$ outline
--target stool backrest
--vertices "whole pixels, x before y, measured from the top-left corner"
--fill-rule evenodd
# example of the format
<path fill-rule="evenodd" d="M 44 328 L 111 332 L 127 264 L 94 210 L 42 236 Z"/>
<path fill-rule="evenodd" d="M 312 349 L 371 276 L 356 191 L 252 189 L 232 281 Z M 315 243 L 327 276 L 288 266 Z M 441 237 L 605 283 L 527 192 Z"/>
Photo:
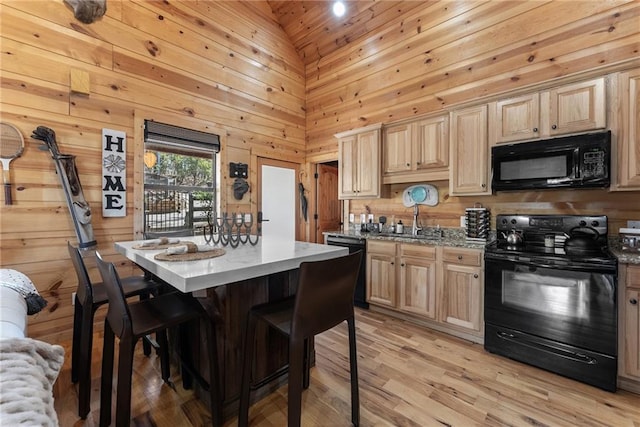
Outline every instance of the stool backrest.
<path fill-rule="evenodd" d="M 90 278 L 82 255 L 79 248 L 75 247 L 68 241 L 68 251 L 76 273 L 78 281 L 77 292 L 76 296 L 82 305 L 91 304 L 93 301 L 93 290 Z"/>
<path fill-rule="evenodd" d="M 291 328 L 291 334 L 300 337 L 309 337 L 330 329 L 345 320 L 354 316 L 354 293 L 360 268 L 362 250 L 345 256 L 328 260 L 312 262 L 304 262 L 300 264 L 298 287 L 295 302 Z"/>
<path fill-rule="evenodd" d="M 115 335 L 121 338 L 126 335 L 132 335 L 132 326 L 130 313 L 118 274 L 113 263 L 104 261 L 98 252 L 96 252 L 97 265 L 101 275 L 103 283 L 107 293 L 109 301 L 107 315 L 107 319 Z"/>

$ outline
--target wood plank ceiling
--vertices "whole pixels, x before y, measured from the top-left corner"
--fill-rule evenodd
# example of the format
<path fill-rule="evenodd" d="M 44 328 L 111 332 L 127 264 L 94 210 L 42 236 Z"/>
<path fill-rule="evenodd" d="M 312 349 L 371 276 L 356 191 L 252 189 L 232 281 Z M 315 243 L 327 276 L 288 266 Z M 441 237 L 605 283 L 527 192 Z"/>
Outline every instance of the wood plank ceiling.
<path fill-rule="evenodd" d="M 368 34 L 373 34 L 382 26 L 389 23 L 393 18 L 413 7 L 424 6 L 424 2 L 388 1 L 363 0 L 353 1 L 343 1 L 346 6 L 346 14 L 338 19 L 332 12 L 333 0 L 309 1 L 267 0 L 279 23 L 290 39 L 303 62 L 308 65 L 318 61 L 325 56 L 355 40 Z"/>

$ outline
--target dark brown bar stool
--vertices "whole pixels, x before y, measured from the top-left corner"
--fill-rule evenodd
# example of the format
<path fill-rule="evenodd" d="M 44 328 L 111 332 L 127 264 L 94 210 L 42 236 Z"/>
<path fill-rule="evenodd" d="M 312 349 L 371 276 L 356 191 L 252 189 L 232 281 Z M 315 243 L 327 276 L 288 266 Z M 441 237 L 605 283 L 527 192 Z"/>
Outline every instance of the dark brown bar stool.
<path fill-rule="evenodd" d="M 253 307 L 250 311 L 246 322 L 244 360 L 243 364 L 238 427 L 246 427 L 248 422 L 251 382 L 251 371 L 254 354 L 255 333 L 258 320 L 262 320 L 272 327 L 289 337 L 288 402 L 288 427 L 300 426 L 302 390 L 308 387 L 309 360 L 308 355 L 308 339 L 337 325 L 346 320 L 348 325 L 352 416 L 352 425 L 359 426 L 359 400 L 354 310 L 354 293 L 362 253 L 360 251 L 339 258 L 314 262 L 303 262 L 300 266 L 297 293 L 294 297 Z"/>
<path fill-rule="evenodd" d="M 109 301 L 108 312 L 105 320 L 101 388 L 100 426 L 108 426 L 111 422 L 111 410 L 115 336 L 119 337 L 119 352 L 116 409 L 116 427 L 129 426 L 131 417 L 131 392 L 134 348 L 139 339 L 154 332 L 160 345 L 162 378 L 165 382 L 169 381 L 169 353 L 166 329 L 183 326 L 188 322 L 203 319 L 206 326 L 209 355 L 209 366 L 210 380 L 207 384 L 200 375 L 195 375 L 201 386 L 210 393 L 212 425 L 217 426 L 222 425 L 222 403 L 218 389 L 219 380 L 215 325 L 202 305 L 190 294 L 178 292 L 158 296 L 145 300 L 128 303 L 125 297 L 121 281 L 113 264 L 106 262 L 96 253 L 98 267 L 106 289 Z M 183 363 L 191 359 L 186 346 L 178 346 Z M 190 372 L 185 374 L 191 378 L 191 372 L 197 373 L 190 367 Z"/>
<path fill-rule="evenodd" d="M 71 374 L 73 383 L 79 382 L 78 399 L 78 414 L 80 418 L 85 419 L 90 411 L 91 383 L 91 365 L 93 338 L 94 315 L 98 308 L 108 302 L 106 290 L 102 282 L 92 284 L 81 253 L 79 249 L 68 242 L 68 250 L 77 275 L 78 281 L 74 305 L 74 321 L 73 326 Z M 123 278 L 122 283 L 125 297 L 139 296 L 141 300 L 148 299 L 150 295 L 157 292 L 159 284 L 141 275 Z M 144 340 L 144 355 L 149 355 L 151 351 L 150 343 Z"/>

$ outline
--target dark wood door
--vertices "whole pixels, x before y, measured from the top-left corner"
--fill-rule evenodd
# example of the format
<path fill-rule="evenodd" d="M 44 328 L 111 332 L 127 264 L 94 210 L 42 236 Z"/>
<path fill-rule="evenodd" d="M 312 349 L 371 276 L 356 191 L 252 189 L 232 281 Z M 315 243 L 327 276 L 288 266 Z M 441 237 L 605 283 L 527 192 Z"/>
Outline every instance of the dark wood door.
<path fill-rule="evenodd" d="M 317 164 L 317 171 L 318 175 L 316 192 L 317 198 L 316 204 L 318 217 L 316 231 L 316 242 L 323 243 L 324 239 L 323 232 L 339 230 L 341 227 L 341 204 L 338 198 L 338 169 L 337 165 L 329 164 Z"/>

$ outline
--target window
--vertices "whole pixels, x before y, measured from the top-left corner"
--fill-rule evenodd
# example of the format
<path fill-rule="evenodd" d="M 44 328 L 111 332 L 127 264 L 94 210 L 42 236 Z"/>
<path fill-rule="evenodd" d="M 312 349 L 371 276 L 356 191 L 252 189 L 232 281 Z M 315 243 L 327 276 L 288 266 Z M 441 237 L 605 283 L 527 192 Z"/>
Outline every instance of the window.
<path fill-rule="evenodd" d="M 189 235 L 197 233 L 207 224 L 207 220 L 217 208 L 219 201 L 218 153 L 220 148 L 218 135 L 197 131 L 145 120 L 144 185 L 144 232 L 146 237 L 154 237 L 162 235 Z"/>

